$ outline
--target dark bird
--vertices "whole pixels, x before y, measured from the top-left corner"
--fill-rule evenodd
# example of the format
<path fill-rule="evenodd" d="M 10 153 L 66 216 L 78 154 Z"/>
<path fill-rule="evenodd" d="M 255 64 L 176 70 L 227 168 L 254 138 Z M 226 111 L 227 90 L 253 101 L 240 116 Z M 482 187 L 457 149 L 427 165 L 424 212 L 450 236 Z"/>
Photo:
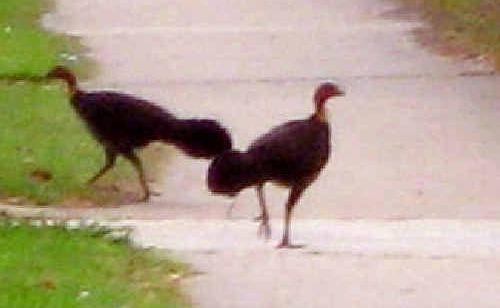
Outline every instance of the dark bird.
<path fill-rule="evenodd" d="M 270 233 L 269 218 L 263 191 L 264 184 L 270 181 L 290 188 L 290 193 L 286 205 L 283 236 L 278 248 L 291 248 L 300 246 L 292 245 L 289 238 L 292 210 L 304 191 L 316 178 L 329 159 L 331 149 L 330 140 L 330 126 L 328 122 L 325 104 L 330 97 L 343 96 L 344 92 L 336 85 L 330 82 L 321 84 L 317 89 L 314 96 L 315 112 L 308 119 L 290 121 L 274 128 L 253 142 L 245 152 L 234 150 L 227 151 L 215 158 L 209 166 L 207 178 L 207 185 L 212 192 L 230 196 L 234 196 L 246 187 L 255 186 L 260 204 L 261 214 L 258 218 L 261 220 L 259 230 L 269 237 Z"/>
<path fill-rule="evenodd" d="M 211 158 L 231 148 L 232 144 L 230 136 L 226 129 L 214 120 L 204 119 L 179 119 L 162 108 L 146 100 L 126 94 L 108 91 L 86 92 L 78 88 L 76 77 L 69 69 L 58 65 L 45 76 L 50 79 L 59 79 L 66 82 L 71 99 L 71 103 L 75 111 L 85 123 L 93 135 L 104 148 L 106 156 L 105 164 L 100 171 L 88 181 L 89 185 L 94 182 L 114 166 L 117 156 L 121 155 L 132 163 L 137 170 L 144 193 L 143 201 L 150 197 L 150 192 L 146 182 L 142 164 L 135 150 L 155 141 L 159 141 L 174 145 L 188 155 L 197 158 Z"/>

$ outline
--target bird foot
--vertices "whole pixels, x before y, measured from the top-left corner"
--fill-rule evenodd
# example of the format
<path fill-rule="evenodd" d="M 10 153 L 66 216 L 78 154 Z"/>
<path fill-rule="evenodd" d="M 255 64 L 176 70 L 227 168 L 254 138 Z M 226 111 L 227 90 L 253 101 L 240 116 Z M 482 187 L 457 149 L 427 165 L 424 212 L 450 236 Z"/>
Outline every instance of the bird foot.
<path fill-rule="evenodd" d="M 161 196 L 162 194 L 162 192 L 153 190 L 153 191 L 150 192 L 150 195 L 155 196 Z"/>
<path fill-rule="evenodd" d="M 265 219 L 263 218 L 260 223 L 259 225 L 258 234 L 259 236 L 263 236 L 266 240 L 269 240 L 271 237 L 271 229 L 267 218 Z"/>
<path fill-rule="evenodd" d="M 253 218 L 254 221 L 258 222 L 263 220 L 264 219 L 264 215 L 260 214 L 262 215 L 259 215 Z"/>
<path fill-rule="evenodd" d="M 301 249 L 305 247 L 305 245 L 303 244 L 291 244 L 287 241 L 283 241 L 278 245 L 275 247 L 278 249 Z"/>

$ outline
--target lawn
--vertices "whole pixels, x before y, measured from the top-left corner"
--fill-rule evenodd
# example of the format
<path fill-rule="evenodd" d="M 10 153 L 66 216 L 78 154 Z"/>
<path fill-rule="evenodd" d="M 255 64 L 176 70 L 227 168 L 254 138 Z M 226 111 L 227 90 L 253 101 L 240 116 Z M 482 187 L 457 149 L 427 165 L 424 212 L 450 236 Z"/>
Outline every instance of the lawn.
<path fill-rule="evenodd" d="M 14 227 L 8 220 L 0 220 L 0 307 L 34 308 L 39 307 L 188 307 L 188 303 L 181 295 L 178 290 L 179 279 L 187 275 L 187 267 L 177 262 L 168 260 L 152 252 L 134 249 L 124 240 L 113 240 L 105 238 L 107 233 L 100 229 L 68 230 L 62 227 L 36 227 L 23 223 Z"/>
<path fill-rule="evenodd" d="M 20 76 L 40 76 L 44 74 L 51 68 L 57 64 L 69 65 L 81 75 L 89 76 L 94 64 L 91 60 L 80 55 L 86 51 L 77 38 L 51 32 L 42 28 L 40 24 L 40 17 L 51 8 L 51 2 L 42 0 L 1 0 L 0 5 L 0 78 L 13 75 Z"/>
<path fill-rule="evenodd" d="M 18 82 L 14 83 L 0 82 L 0 122 L 2 126 L 0 133 L 0 189 L 4 196 L 22 196 L 28 200 L 42 205 L 76 198 L 87 199 L 105 203 L 117 198 L 117 192 L 110 189 L 90 189 L 84 183 L 102 166 L 104 158 L 101 147 L 97 144 L 71 108 L 62 84 L 37 84 L 26 82 Z M 125 174 L 127 178 L 135 177 L 131 166 L 119 159 L 118 171 L 114 170 L 100 182 L 110 184 Z"/>
<path fill-rule="evenodd" d="M 96 143 L 70 106 L 65 86 L 59 82 L 33 81 L 36 77 L 40 77 L 57 64 L 69 65 L 81 77 L 87 73 L 91 62 L 82 57 L 83 49 L 76 39 L 52 33 L 41 28 L 38 22 L 40 17 L 50 6 L 46 0 L 0 0 L 0 201 L 52 204 L 78 202 L 115 203 L 123 194 L 115 187 L 119 180 L 126 183 L 135 178 L 135 173 L 129 164 L 119 159 L 117 167 L 99 182 L 99 187 L 88 188 L 84 182 L 103 165 L 104 157 L 101 147 Z M 61 226 L 35 227 L 26 223 L 12 224 L 11 220 L 0 218 L 0 307 L 189 307 L 187 301 L 180 295 L 178 282 L 187 272 L 186 266 L 151 251 L 135 249 L 125 239 L 117 240 L 108 239 L 109 232 L 98 227 L 71 231 Z M 154 160 L 159 154 L 153 147 L 148 156 Z M 141 193 L 137 184 L 137 194 Z"/>
<path fill-rule="evenodd" d="M 461 54 L 471 57 L 478 56 L 482 56 L 488 59 L 494 64 L 497 69 L 500 69 L 500 0 L 403 0 L 407 3 L 411 3 L 421 10 L 429 21 L 439 42 L 441 48 L 448 52 Z"/>
<path fill-rule="evenodd" d="M 4 0 L 0 2 L 0 23 L 4 24 L 19 25 L 35 25 L 38 21 L 40 14 L 47 11 L 53 5 L 52 1 L 34 0 Z"/>

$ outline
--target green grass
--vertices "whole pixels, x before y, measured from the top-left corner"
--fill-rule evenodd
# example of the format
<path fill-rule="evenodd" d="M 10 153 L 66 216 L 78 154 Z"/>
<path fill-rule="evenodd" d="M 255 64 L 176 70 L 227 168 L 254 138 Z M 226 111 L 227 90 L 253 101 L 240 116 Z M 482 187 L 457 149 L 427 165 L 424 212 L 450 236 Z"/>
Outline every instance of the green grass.
<path fill-rule="evenodd" d="M 407 2 L 415 4 L 424 11 L 426 16 L 436 31 L 440 40 L 453 52 L 464 54 L 471 56 L 476 55 L 481 55 L 491 59 L 497 69 L 500 69 L 500 0 L 404 0 Z"/>
<path fill-rule="evenodd" d="M 96 188 L 89 188 L 83 183 L 102 166 L 104 158 L 101 147 L 97 145 L 70 107 L 69 100 L 63 87 L 56 84 L 20 82 L 9 82 L 12 76 L 29 78 L 43 75 L 58 63 L 69 66 L 81 76 L 92 69 L 91 61 L 80 55 L 84 51 L 76 39 L 47 31 L 39 25 L 40 15 L 50 7 L 50 2 L 41 0 L 1 0 L 0 5 L 0 199 L 11 199 L 40 204 L 49 204 L 60 203 L 68 200 L 73 204 L 83 199 L 90 200 L 94 203 L 117 203 L 138 197 L 139 189 L 125 196 L 114 188 L 119 178 L 124 183 L 131 179 L 135 180 L 135 175 L 129 165 L 119 161 L 118 166 L 100 182 L 106 184 Z"/>
<path fill-rule="evenodd" d="M 49 204 L 73 197 L 89 199 L 99 202 L 105 202 L 116 197 L 112 191 L 99 192 L 99 190 L 89 188 L 84 184 L 103 164 L 104 156 L 101 148 L 93 139 L 84 125 L 71 108 L 62 85 L 56 84 L 36 84 L 24 82 L 12 83 L 0 82 L 0 122 L 2 126 L 0 133 L 0 195 L 9 196 L 23 196 L 40 204 Z M 135 175 L 130 165 L 120 159 L 117 170 L 113 170 L 102 182 L 109 182 L 124 176 L 130 178 Z M 47 174 L 49 178 L 37 176 L 41 172 Z"/>
<path fill-rule="evenodd" d="M 4 26 L 0 30 L 0 40 L 2 48 L 0 48 L 0 75 L 5 76 L 13 75 L 32 76 L 40 76 L 46 73 L 52 67 L 61 62 L 62 59 L 60 55 L 64 55 L 66 42 L 58 35 L 46 32 L 33 27 L 17 26 Z"/>
<path fill-rule="evenodd" d="M 86 51 L 77 38 L 67 36 L 50 32 L 42 28 L 39 24 L 40 16 L 50 8 L 48 1 L 38 0 L 1 0 L 0 8 L 0 76 L 41 76 L 57 64 L 63 64 L 71 67 L 82 76 L 89 76 L 95 68 L 95 64 L 89 59 L 81 55 Z"/>
<path fill-rule="evenodd" d="M 38 21 L 40 14 L 45 12 L 49 10 L 53 5 L 52 1 L 36 0 L 2 0 L 0 3 L 0 24 L 23 25 L 35 25 Z"/>
<path fill-rule="evenodd" d="M 119 160 L 116 168 L 99 183 L 108 183 L 105 190 L 87 188 L 84 182 L 101 167 L 104 159 L 101 147 L 97 144 L 71 108 L 65 87 L 59 83 L 36 83 L 25 81 L 13 82 L 11 77 L 34 77 L 43 75 L 56 64 L 65 64 L 80 73 L 89 71 L 89 62 L 81 55 L 84 51 L 76 39 L 48 32 L 39 26 L 38 21 L 42 13 L 50 7 L 48 2 L 43 0 L 0 0 L 0 199 L 11 197 L 41 204 L 56 203 L 65 200 L 88 199 L 103 203 L 116 201 L 122 193 L 110 188 L 121 180 L 127 182 L 136 175 L 129 164 Z M 99 229 L 69 231 L 61 227 L 49 227 L 37 228 L 24 224 L 14 227 L 4 219 L 0 219 L 0 307 L 187 307 L 186 301 L 178 294 L 177 277 L 186 273 L 186 267 L 149 252 L 131 248 L 126 241 L 113 241 L 103 238 L 106 233 Z M 148 156 L 154 158 L 157 153 L 153 151 Z"/>
<path fill-rule="evenodd" d="M 49 227 L 37 228 L 24 224 L 14 227 L 4 221 L 0 223 L 0 307 L 32 308 L 43 307 L 185 307 L 189 306 L 178 292 L 178 277 L 186 276 L 187 270 L 186 266 L 147 251 L 131 248 L 125 241 L 114 241 L 104 238 L 102 231 L 89 229 L 69 231 L 61 227 Z"/>

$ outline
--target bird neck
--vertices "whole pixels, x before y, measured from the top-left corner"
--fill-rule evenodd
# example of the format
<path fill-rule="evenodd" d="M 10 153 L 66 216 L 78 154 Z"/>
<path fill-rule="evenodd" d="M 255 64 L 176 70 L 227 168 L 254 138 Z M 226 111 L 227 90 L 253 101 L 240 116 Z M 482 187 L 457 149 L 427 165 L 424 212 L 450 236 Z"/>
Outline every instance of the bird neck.
<path fill-rule="evenodd" d="M 314 119 L 321 122 L 328 122 L 328 113 L 325 107 L 325 105 L 326 99 L 321 99 L 317 98 L 316 100 L 315 98 L 315 105 L 316 109 L 314 114 L 313 115 L 313 119 Z"/>
<path fill-rule="evenodd" d="M 80 89 L 78 87 L 77 81 L 75 76 L 71 74 L 69 74 L 67 75 L 59 78 L 62 80 L 67 84 L 68 91 L 71 97 L 72 96 L 73 96 L 79 92 L 80 92 Z"/>
<path fill-rule="evenodd" d="M 77 85 L 76 81 L 68 82 L 70 81 L 66 80 L 67 81 L 68 91 L 71 96 L 73 96 L 77 94 L 79 92 L 81 92 Z"/>

